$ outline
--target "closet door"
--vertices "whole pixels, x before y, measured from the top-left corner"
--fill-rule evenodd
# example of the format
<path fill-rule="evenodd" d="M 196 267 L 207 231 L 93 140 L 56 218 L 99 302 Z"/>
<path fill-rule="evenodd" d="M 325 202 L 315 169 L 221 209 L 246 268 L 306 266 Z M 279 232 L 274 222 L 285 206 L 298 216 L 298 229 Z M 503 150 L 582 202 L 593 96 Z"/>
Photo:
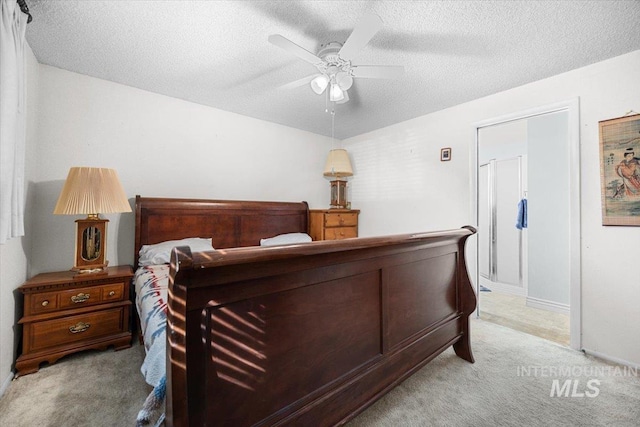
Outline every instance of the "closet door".
<path fill-rule="evenodd" d="M 491 183 L 491 164 L 485 164 L 480 166 L 479 170 L 478 195 L 478 213 L 479 271 L 481 276 L 491 280 L 492 266 L 492 227 L 491 223 L 492 213 L 492 203 L 491 199 L 492 192 L 490 187 Z"/>
<path fill-rule="evenodd" d="M 521 188 L 521 157 L 495 161 L 495 210 L 496 214 L 495 229 L 495 238 L 496 242 L 495 259 L 496 276 L 495 281 L 509 285 L 522 286 L 521 257 L 521 231 L 516 228 L 518 205 L 522 193 Z"/>

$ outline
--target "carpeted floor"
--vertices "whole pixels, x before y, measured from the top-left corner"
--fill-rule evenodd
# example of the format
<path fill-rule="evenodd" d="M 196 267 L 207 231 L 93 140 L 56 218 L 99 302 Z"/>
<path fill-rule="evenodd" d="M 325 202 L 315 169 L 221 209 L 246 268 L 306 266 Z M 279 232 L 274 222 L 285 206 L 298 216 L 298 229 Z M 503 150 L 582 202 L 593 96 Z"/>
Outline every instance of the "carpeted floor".
<path fill-rule="evenodd" d="M 480 317 L 485 320 L 552 341 L 568 347 L 570 343 L 570 319 L 568 315 L 526 306 L 526 297 L 494 292 L 482 292 L 479 299 L 480 309 Z"/>
<path fill-rule="evenodd" d="M 614 376 L 616 365 L 612 365 L 549 341 L 475 318 L 472 322 L 472 346 L 476 363 L 470 364 L 456 357 L 452 350 L 447 350 L 414 375 L 405 381 L 351 422 L 349 427 L 398 426 L 578 426 L 640 426 L 640 370 L 629 372 L 629 368 L 619 367 L 619 376 Z M 567 380 L 571 381 L 569 397 L 550 396 L 555 379 L 561 388 Z M 587 397 L 597 392 L 587 387 L 588 380 L 598 380 L 601 384 L 591 383 L 599 391 L 596 397 Z M 565 376 L 567 370 L 573 375 Z"/>
<path fill-rule="evenodd" d="M 112 350 L 102 351 L 87 351 L 68 356 L 49 366 L 45 365 L 36 373 L 19 377 L 12 382 L 0 401 L 0 426 L 30 427 L 113 426 L 134 426 L 137 414 L 151 389 L 145 382 L 139 370 L 144 356 L 144 348 L 136 343 L 132 348 L 116 352 Z"/>
<path fill-rule="evenodd" d="M 349 423 L 349 427 L 395 426 L 640 426 L 640 372 L 608 364 L 548 341 L 474 318 L 472 322 L 472 343 L 476 364 L 470 364 L 456 357 L 452 350 L 447 350 Z M 64 358 L 56 364 L 42 368 L 38 373 L 21 377 L 14 381 L 0 401 L 0 426 L 133 426 L 140 406 L 150 389 L 144 382 L 139 371 L 143 355 L 142 347 L 136 345 L 130 349 L 117 352 L 86 352 Z M 570 389 L 564 389 L 561 397 L 551 395 L 554 380 L 560 388 L 569 380 Z"/>

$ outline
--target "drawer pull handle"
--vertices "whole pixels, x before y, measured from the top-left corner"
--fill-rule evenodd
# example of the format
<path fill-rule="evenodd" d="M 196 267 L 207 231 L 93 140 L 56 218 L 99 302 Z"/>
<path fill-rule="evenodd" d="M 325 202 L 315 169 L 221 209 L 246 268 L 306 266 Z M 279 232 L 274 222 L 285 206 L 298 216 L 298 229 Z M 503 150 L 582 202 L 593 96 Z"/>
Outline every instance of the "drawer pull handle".
<path fill-rule="evenodd" d="M 90 325 L 90 324 L 82 322 L 78 322 L 76 325 L 69 327 L 69 331 L 74 334 L 77 333 L 83 332 L 89 329 Z"/>
<path fill-rule="evenodd" d="M 82 303 L 90 299 L 90 294 L 80 293 L 79 294 L 71 297 L 71 300 L 75 303 Z"/>
<path fill-rule="evenodd" d="M 40 304 L 44 307 L 46 307 L 49 303 L 49 301 L 47 300 L 45 300 Z"/>
<path fill-rule="evenodd" d="M 110 296 L 114 296 L 115 295 L 115 291 L 110 291 L 108 295 Z"/>

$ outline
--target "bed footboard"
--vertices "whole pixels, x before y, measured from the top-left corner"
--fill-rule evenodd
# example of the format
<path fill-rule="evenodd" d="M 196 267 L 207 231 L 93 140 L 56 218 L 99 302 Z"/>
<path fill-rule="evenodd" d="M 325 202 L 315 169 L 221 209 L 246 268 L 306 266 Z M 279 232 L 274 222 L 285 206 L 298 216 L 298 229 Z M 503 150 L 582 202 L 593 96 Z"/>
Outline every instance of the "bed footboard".
<path fill-rule="evenodd" d="M 176 426 L 223 425 L 243 426 L 262 425 L 337 425 L 345 423 L 452 344 L 457 355 L 472 363 L 468 318 L 475 308 L 476 298 L 468 277 L 464 256 L 465 240 L 476 231 L 471 226 L 456 230 L 419 234 L 355 239 L 266 248 L 242 248 L 191 254 L 188 248 L 174 249 L 171 269 L 168 316 L 167 423 Z"/>

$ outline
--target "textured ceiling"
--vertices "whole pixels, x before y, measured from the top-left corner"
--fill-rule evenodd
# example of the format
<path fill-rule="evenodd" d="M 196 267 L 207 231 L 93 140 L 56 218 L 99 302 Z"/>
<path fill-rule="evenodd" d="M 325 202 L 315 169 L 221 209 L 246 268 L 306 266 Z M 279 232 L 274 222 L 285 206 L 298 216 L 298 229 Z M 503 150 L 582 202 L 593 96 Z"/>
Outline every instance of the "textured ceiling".
<path fill-rule="evenodd" d="M 406 74 L 399 80 L 355 79 L 348 103 L 336 106 L 335 137 L 340 140 L 639 49 L 640 45 L 640 1 L 218 1 L 48 1 L 27 0 L 34 19 L 27 27 L 27 40 L 40 63 L 324 135 L 331 136 L 331 116 L 325 112 L 326 97 L 314 94 L 308 86 L 288 90 L 280 86 L 316 72 L 314 66 L 267 42 L 268 35 L 280 34 L 310 51 L 317 52 L 319 45 L 334 41 L 344 42 L 360 17 L 370 10 L 380 16 L 385 26 L 351 61 L 356 65 L 404 65 Z"/>

